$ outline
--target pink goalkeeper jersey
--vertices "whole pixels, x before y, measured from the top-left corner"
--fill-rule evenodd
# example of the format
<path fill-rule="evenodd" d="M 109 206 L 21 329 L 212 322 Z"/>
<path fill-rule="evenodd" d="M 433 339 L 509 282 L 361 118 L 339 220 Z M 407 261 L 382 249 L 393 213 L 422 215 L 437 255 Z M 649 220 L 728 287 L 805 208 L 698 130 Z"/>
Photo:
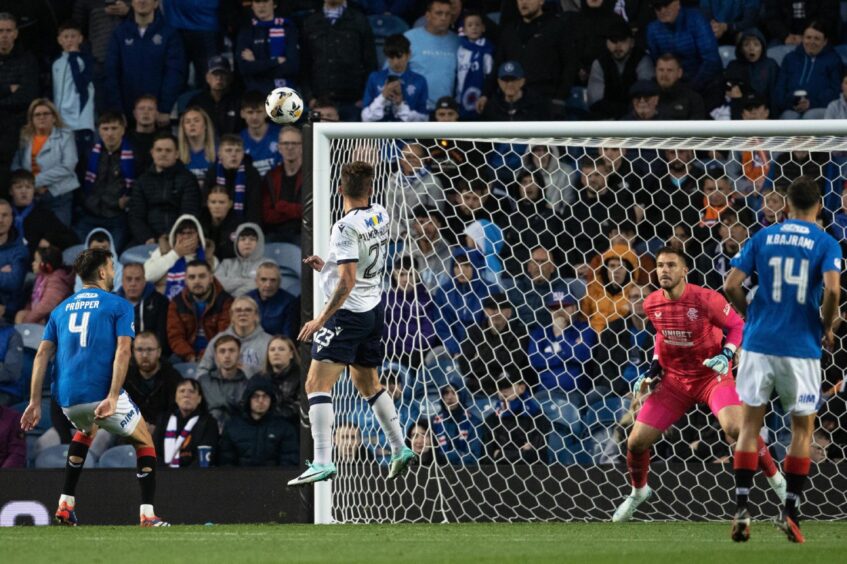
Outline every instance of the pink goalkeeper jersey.
<path fill-rule="evenodd" d="M 678 300 L 667 299 L 661 289 L 652 293 L 644 301 L 644 310 L 656 330 L 656 345 L 654 349 L 665 372 L 684 380 L 691 379 L 711 378 L 716 375 L 712 370 L 703 366 L 703 361 L 720 353 L 725 343 L 740 346 L 744 323 L 724 297 L 715 291 L 688 283 Z"/>

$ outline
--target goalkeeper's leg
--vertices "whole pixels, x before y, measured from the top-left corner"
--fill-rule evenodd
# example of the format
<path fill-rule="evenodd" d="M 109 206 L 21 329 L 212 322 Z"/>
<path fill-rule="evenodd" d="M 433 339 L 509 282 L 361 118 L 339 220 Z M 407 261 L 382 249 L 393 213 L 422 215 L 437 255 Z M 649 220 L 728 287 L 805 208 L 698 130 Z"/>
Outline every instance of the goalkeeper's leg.
<path fill-rule="evenodd" d="M 638 506 L 651 497 L 652 491 L 647 483 L 648 478 L 651 446 L 661 437 L 663 431 L 641 421 L 636 421 L 627 442 L 627 468 L 632 490 L 630 494 L 618 507 L 612 517 L 612 522 L 622 522 L 631 520 Z"/>

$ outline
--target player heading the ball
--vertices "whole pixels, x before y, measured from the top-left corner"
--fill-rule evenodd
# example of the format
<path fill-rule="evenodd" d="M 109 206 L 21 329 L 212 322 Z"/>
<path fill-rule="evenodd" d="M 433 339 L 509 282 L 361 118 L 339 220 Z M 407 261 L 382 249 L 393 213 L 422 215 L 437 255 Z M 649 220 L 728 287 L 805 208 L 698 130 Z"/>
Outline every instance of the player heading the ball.
<path fill-rule="evenodd" d="M 756 443 L 772 394 L 776 390 L 784 411 L 791 414 L 792 437 L 783 466 L 786 475 L 787 497 L 775 523 L 792 542 L 803 543 L 804 539 L 799 526 L 799 502 L 810 468 L 810 449 L 820 395 L 822 340 L 830 347 L 833 342 L 833 324 L 838 312 L 842 255 L 838 242 L 817 225 L 816 220 L 822 206 L 820 188 L 812 178 L 799 177 L 787 189 L 789 219 L 761 230 L 745 244 L 738 255 L 731 260 L 732 269 L 725 280 L 724 288 L 728 297 L 742 315 L 747 312 L 743 352 L 739 368 L 738 391 L 743 404 L 743 423 L 735 449 L 736 510 L 731 535 L 735 542 L 749 540 L 750 519 L 748 497 L 756 467 Z M 743 285 L 746 278 L 758 275 L 758 288 L 748 308 Z"/>
<path fill-rule="evenodd" d="M 379 383 L 377 367 L 381 365 L 384 355 L 383 331 L 382 280 L 389 236 L 390 218 L 382 206 L 370 202 L 373 192 L 373 167 L 365 162 L 357 161 L 342 166 L 339 190 L 343 200 L 343 217 L 332 226 L 329 254 L 325 261 L 318 256 L 310 256 L 303 261 L 320 274 L 322 288 L 328 301 L 324 308 L 315 319 L 304 324 L 298 337 L 301 342 L 312 341 L 312 359 L 305 385 L 309 403 L 309 414 L 314 445 L 314 459 L 300 476 L 288 482 L 288 486 L 298 486 L 329 479 L 337 473 L 331 459 L 332 445 L 332 426 L 334 419 L 331 391 L 344 369 L 349 366 L 352 381 L 362 397 L 366 398 L 390 444 L 392 454 L 388 478 L 393 479 L 401 475 L 415 458 L 415 453 L 404 444 L 404 436 L 393 401 Z"/>
<path fill-rule="evenodd" d="M 21 419 L 21 426 L 24 431 L 34 429 L 41 417 L 41 392 L 46 370 L 52 358 L 55 363 L 55 380 L 52 386 L 52 392 L 63 412 L 77 430 L 68 449 L 64 487 L 54 519 L 57 524 L 74 526 L 78 524 L 75 508 L 75 492 L 89 448 L 98 429 L 127 438 L 134 445 L 137 458 L 137 475 L 141 490 L 140 523 L 142 527 L 161 527 L 170 525 L 155 516 L 153 505 L 155 490 L 156 455 L 151 436 L 139 409 L 122 389 L 131 355 L 132 340 L 135 335 L 133 305 L 113 293 L 115 273 L 111 251 L 99 249 L 86 249 L 74 261 L 74 270 L 83 282 L 83 288 L 57 306 L 51 314 L 34 360 L 30 402 Z"/>
<path fill-rule="evenodd" d="M 656 267 L 660 289 L 650 294 L 644 301 L 645 314 L 655 329 L 654 357 L 649 373 L 635 382 L 636 395 L 655 388 L 643 403 L 627 442 L 627 467 L 633 491 L 615 511 L 612 521 L 629 521 L 638 506 L 652 496 L 652 491 L 647 484 L 651 447 L 666 430 L 697 404 L 707 404 L 730 440 L 736 439 L 741 423 L 742 411 L 731 370 L 733 357 L 741 342 L 744 323 L 722 295 L 715 291 L 687 283 L 688 264 L 685 255 L 675 247 L 663 247 L 656 255 Z M 765 473 L 780 499 L 785 499 L 785 480 L 779 473 L 763 439 L 753 440 L 755 462 Z"/>

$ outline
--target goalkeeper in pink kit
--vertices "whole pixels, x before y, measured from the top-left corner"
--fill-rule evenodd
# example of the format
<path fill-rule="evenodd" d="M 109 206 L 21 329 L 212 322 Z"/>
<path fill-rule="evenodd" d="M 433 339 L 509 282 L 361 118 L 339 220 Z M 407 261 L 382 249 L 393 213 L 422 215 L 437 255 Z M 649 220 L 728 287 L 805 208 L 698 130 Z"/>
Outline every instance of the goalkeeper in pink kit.
<path fill-rule="evenodd" d="M 665 247 L 656 254 L 656 269 L 661 289 L 650 294 L 644 302 L 645 313 L 656 330 L 654 357 L 649 373 L 635 383 L 635 393 L 653 389 L 642 405 L 628 439 L 627 467 L 633 492 L 619 505 L 612 518 L 614 522 L 630 520 L 638 506 L 652 496 L 652 490 L 647 484 L 651 447 L 661 436 L 663 432 L 697 404 L 708 404 L 730 441 L 737 438 L 741 422 L 741 406 L 731 371 L 732 359 L 741 342 L 744 322 L 722 295 L 715 291 L 687 283 L 687 259 L 676 249 Z M 779 472 L 763 440 L 759 438 L 759 467 L 766 475 L 781 501 L 785 498 L 785 480 Z"/>

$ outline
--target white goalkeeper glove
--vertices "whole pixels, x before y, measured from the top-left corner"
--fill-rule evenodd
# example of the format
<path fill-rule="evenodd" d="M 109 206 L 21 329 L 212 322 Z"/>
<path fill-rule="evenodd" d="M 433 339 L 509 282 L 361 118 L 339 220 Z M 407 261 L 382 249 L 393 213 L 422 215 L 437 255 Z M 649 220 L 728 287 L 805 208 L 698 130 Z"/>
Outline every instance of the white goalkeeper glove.
<path fill-rule="evenodd" d="M 729 368 L 729 364 L 734 356 L 734 350 L 727 346 L 719 354 L 704 361 L 703 365 L 715 371 L 718 375 L 718 381 L 720 381 L 721 377 L 727 375 Z"/>

